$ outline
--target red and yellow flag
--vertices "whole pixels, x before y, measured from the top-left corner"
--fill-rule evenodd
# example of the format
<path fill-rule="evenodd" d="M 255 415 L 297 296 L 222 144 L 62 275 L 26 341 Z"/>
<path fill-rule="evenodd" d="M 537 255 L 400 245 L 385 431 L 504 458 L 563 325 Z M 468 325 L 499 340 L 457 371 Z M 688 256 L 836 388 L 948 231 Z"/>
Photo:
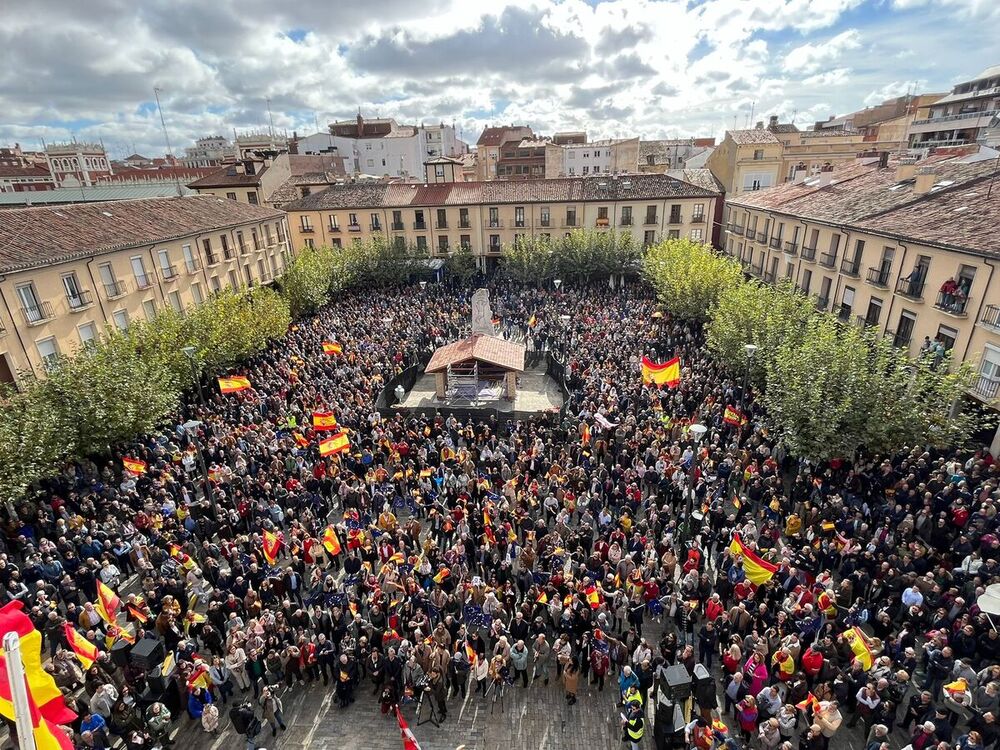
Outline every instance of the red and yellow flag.
<path fill-rule="evenodd" d="M 321 456 L 334 455 L 347 451 L 350 447 L 350 441 L 346 432 L 340 432 L 323 440 L 319 444 L 319 452 Z"/>
<path fill-rule="evenodd" d="M 581 430 L 581 443 L 585 446 L 589 445 L 591 440 L 591 432 L 590 428 L 588 424 L 584 423 Z"/>
<path fill-rule="evenodd" d="M 588 602 L 592 609 L 597 609 L 600 605 L 600 596 L 595 586 L 591 585 L 585 591 Z"/>
<path fill-rule="evenodd" d="M 440 584 L 451 575 L 449 568 L 442 568 L 432 579 L 435 583 Z"/>
<path fill-rule="evenodd" d="M 858 626 L 854 626 L 843 633 L 843 637 L 850 647 L 856 658 L 866 672 L 872 668 L 874 659 L 867 637 Z"/>
<path fill-rule="evenodd" d="M 341 544 L 332 525 L 328 525 L 324 531 L 322 541 L 324 547 L 328 553 L 332 556 L 339 554 L 342 550 Z"/>
<path fill-rule="evenodd" d="M 34 627 L 30 619 L 22 610 L 23 604 L 19 601 L 14 601 L 0 609 L 0 633 L 16 632 L 19 637 L 23 673 L 27 688 L 33 733 L 37 750 L 72 750 L 73 744 L 57 725 L 68 725 L 76 719 L 76 714 L 67 707 L 62 694 L 51 675 L 43 669 L 41 659 L 41 634 Z M 13 721 L 15 717 L 5 654 L 0 649 L 0 714 Z"/>
<path fill-rule="evenodd" d="M 219 378 L 218 383 L 221 393 L 225 394 L 243 391 L 251 388 L 250 382 L 246 377 L 238 376 L 233 377 Z"/>
<path fill-rule="evenodd" d="M 656 363 L 644 356 L 642 359 L 642 380 L 644 384 L 654 383 L 658 385 L 666 385 L 669 387 L 676 387 L 680 381 L 680 361 L 678 356 L 666 362 L 662 363 Z"/>
<path fill-rule="evenodd" d="M 95 604 L 95 608 L 103 620 L 110 625 L 116 624 L 115 623 L 121 602 L 117 594 L 100 580 L 97 580 L 97 601 Z"/>
<path fill-rule="evenodd" d="M 210 679 L 208 667 L 202 664 L 195 668 L 195 669 L 189 677 L 187 682 L 187 686 L 189 690 L 201 688 L 206 689 L 210 689 Z"/>
<path fill-rule="evenodd" d="M 466 640 L 465 646 L 464 646 L 467 658 L 469 659 L 470 664 L 475 664 L 477 657 L 477 653 Z"/>
<path fill-rule="evenodd" d="M 70 623 L 64 623 L 64 632 L 67 643 L 70 649 L 77 657 L 85 671 L 89 669 L 97 659 L 98 653 L 97 647 L 74 629 Z"/>
<path fill-rule="evenodd" d="M 134 458 L 126 457 L 122 459 L 122 463 L 125 470 L 135 475 L 140 475 L 146 473 L 147 469 L 147 465 L 144 461 Z"/>
<path fill-rule="evenodd" d="M 733 555 L 742 557 L 746 578 L 756 585 L 760 585 L 769 581 L 778 570 L 778 566 L 764 560 L 743 544 L 739 534 L 734 534 L 729 548 Z"/>
<path fill-rule="evenodd" d="M 308 447 L 309 443 L 308 439 L 299 433 L 294 431 L 293 436 L 296 443 L 299 447 Z"/>
<path fill-rule="evenodd" d="M 528 327 L 534 327 L 537 323 L 537 319 L 535 314 L 532 314 L 529 319 L 527 323 Z"/>
<path fill-rule="evenodd" d="M 141 608 L 132 604 L 128 604 L 127 609 L 134 619 L 144 625 L 149 619 L 149 615 Z"/>
<path fill-rule="evenodd" d="M 535 602 L 543 605 L 548 603 L 548 598 L 547 593 L 544 591 L 539 594 Z"/>
<path fill-rule="evenodd" d="M 796 708 L 803 710 L 812 707 L 815 711 L 819 706 L 819 702 L 812 692 L 809 692 L 806 698 L 802 701 L 795 704 Z"/>
<path fill-rule="evenodd" d="M 744 414 L 735 407 L 728 405 L 724 409 L 723 421 L 728 424 L 736 426 L 740 426 L 747 423 L 747 419 Z"/>
<path fill-rule="evenodd" d="M 207 621 L 207 617 L 205 615 L 198 613 L 193 610 L 189 610 L 184 617 L 183 623 L 185 634 L 188 634 L 191 625 L 203 623 Z"/>
<path fill-rule="evenodd" d="M 323 430 L 331 430 L 337 427 L 337 420 L 332 412 L 314 412 L 312 416 L 313 429 L 318 431 Z"/>
<path fill-rule="evenodd" d="M 262 545 L 263 553 L 269 565 L 274 566 L 277 560 L 281 542 L 280 537 L 276 534 L 265 529 L 262 536 Z"/>
<path fill-rule="evenodd" d="M 340 355 L 343 351 L 342 345 L 337 342 L 323 342 L 322 347 L 325 354 L 332 355 Z"/>
<path fill-rule="evenodd" d="M 489 543 L 495 545 L 496 541 L 495 534 L 490 526 L 486 526 L 484 530 L 484 534 L 488 542 Z"/>

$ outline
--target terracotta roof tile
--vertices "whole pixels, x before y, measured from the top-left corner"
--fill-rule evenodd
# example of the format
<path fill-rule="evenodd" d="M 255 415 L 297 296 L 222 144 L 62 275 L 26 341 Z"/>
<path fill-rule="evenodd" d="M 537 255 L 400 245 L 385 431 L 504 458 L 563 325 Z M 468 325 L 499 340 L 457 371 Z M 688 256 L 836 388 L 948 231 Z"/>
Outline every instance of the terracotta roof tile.
<path fill-rule="evenodd" d="M 195 189 L 236 186 L 254 186 L 259 184 L 261 177 L 268 168 L 262 164 L 257 164 L 255 174 L 241 174 L 236 172 L 235 165 L 227 165 L 209 175 L 189 183 L 188 187 Z"/>
<path fill-rule="evenodd" d="M 739 145 L 764 144 L 773 143 L 777 144 L 779 141 L 775 135 L 771 131 L 761 128 L 749 129 L 726 131 L 731 136 L 732 140 Z"/>
<path fill-rule="evenodd" d="M 525 346 L 498 337 L 475 333 L 471 337 L 445 345 L 436 350 L 425 368 L 425 372 L 432 373 L 446 370 L 448 366 L 473 359 L 490 363 L 509 370 L 524 371 Z"/>

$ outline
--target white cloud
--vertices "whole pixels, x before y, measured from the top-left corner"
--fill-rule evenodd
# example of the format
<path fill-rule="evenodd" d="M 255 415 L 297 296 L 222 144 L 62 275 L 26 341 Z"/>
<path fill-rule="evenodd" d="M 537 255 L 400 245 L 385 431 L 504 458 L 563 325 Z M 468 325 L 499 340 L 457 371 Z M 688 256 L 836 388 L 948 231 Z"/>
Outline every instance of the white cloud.
<path fill-rule="evenodd" d="M 826 40 L 815 43 L 806 43 L 791 50 L 785 57 L 782 64 L 782 69 L 788 73 L 812 74 L 817 73 L 825 67 L 840 60 L 845 52 L 856 49 L 861 46 L 861 35 L 857 29 L 848 29 Z"/>

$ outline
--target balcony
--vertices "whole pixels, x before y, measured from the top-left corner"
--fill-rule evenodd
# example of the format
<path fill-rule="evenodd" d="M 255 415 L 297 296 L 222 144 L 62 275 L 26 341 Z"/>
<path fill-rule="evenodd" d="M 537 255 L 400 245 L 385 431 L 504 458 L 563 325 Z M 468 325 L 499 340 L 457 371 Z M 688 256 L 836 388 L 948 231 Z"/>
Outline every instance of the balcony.
<path fill-rule="evenodd" d="M 763 273 L 763 280 L 768 283 L 771 284 L 775 283 L 776 275 L 775 271 L 769 270 Z"/>
<path fill-rule="evenodd" d="M 212 267 L 216 265 L 220 262 L 220 258 L 213 254 L 207 254 L 206 257 L 207 266 Z"/>
<path fill-rule="evenodd" d="M 755 263 L 751 264 L 749 269 L 749 273 L 754 276 L 761 277 L 763 274 L 763 260 L 759 263 Z"/>
<path fill-rule="evenodd" d="M 461 229 L 470 229 L 471 225 L 470 221 L 466 218 L 464 219 L 460 219 L 458 226 Z M 548 226 L 548 222 L 542 225 L 544 226 Z"/>
<path fill-rule="evenodd" d="M 311 226 L 301 226 L 300 228 L 300 232 L 303 233 L 310 234 L 314 232 L 315 231 L 313 227 Z"/>
<path fill-rule="evenodd" d="M 574 228 L 577 226 L 577 222 L 575 218 L 570 218 L 568 216 L 563 225 L 563 228 Z"/>
<path fill-rule="evenodd" d="M 820 255 L 819 264 L 823 266 L 831 269 L 836 266 L 837 257 L 837 253 L 826 252 Z"/>
<path fill-rule="evenodd" d="M 40 325 L 45 323 L 53 318 L 53 310 L 51 304 L 47 302 L 37 302 L 35 305 L 22 308 L 22 315 L 27 325 L 30 326 Z"/>
<path fill-rule="evenodd" d="M 633 222 L 631 216 L 627 217 L 623 216 L 620 220 L 620 226 L 632 226 Z"/>
<path fill-rule="evenodd" d="M 654 213 L 654 215 L 647 215 L 644 221 L 644 225 L 657 225 L 658 221 L 657 217 Z M 741 227 L 739 231 L 743 231 Z"/>
<path fill-rule="evenodd" d="M 351 232 L 358 233 L 362 231 L 362 228 L 360 224 L 355 223 L 348 225 L 348 231 Z"/>
<path fill-rule="evenodd" d="M 768 238 L 767 233 L 765 232 L 757 232 L 756 235 L 756 241 L 760 243 L 766 243 Z"/>
<path fill-rule="evenodd" d="M 863 328 L 876 327 L 879 323 L 878 319 L 872 319 L 865 315 L 860 315 L 860 314 L 856 316 L 856 322 L 858 326 Z"/>
<path fill-rule="evenodd" d="M 113 282 L 104 284 L 106 298 L 109 300 L 117 299 L 123 296 L 127 293 L 127 287 L 124 281 L 115 281 Z"/>
<path fill-rule="evenodd" d="M 491 229 L 502 229 L 504 225 L 502 220 L 496 219 L 490 219 L 487 226 Z"/>
<path fill-rule="evenodd" d="M 145 289 L 150 288 L 153 284 L 153 278 L 151 275 L 143 274 L 136 274 L 135 278 L 136 282 L 137 289 Z"/>
<path fill-rule="evenodd" d="M 273 279 L 272 275 L 270 271 L 265 270 L 260 276 L 259 281 L 263 284 L 268 283 Z"/>
<path fill-rule="evenodd" d="M 682 217 L 679 213 L 677 214 L 670 214 L 668 220 L 668 224 L 675 225 L 682 223 Z"/>
<path fill-rule="evenodd" d="M 747 226 L 744 233 L 746 237 L 751 239 L 754 237 L 755 231 L 752 227 L 748 226 Z"/>
<path fill-rule="evenodd" d="M 242 257 L 242 255 L 246 255 L 248 252 L 248 246 L 244 243 L 239 245 L 239 253 Z"/>
<path fill-rule="evenodd" d="M 524 228 L 525 226 L 525 221 L 523 220 L 517 221 L 519 220 L 515 220 L 514 224 L 514 228 Z"/>
<path fill-rule="evenodd" d="M 907 349 L 909 346 L 911 338 L 911 333 L 900 331 L 886 330 L 885 335 L 892 340 L 892 345 L 897 348 Z"/>
<path fill-rule="evenodd" d="M 404 231 L 404 224 L 401 222 L 397 222 L 393 221 L 391 225 L 392 231 Z"/>
<path fill-rule="evenodd" d="M 488 245 L 488 252 L 490 253 L 497 254 L 501 253 L 501 245 L 497 244 L 492 244 L 492 243 Z"/>
<path fill-rule="evenodd" d="M 798 249 L 798 243 L 794 242 L 786 242 L 784 245 L 784 253 L 793 256 L 797 255 Z"/>
<path fill-rule="evenodd" d="M 922 301 L 922 296 L 925 284 L 924 280 L 912 281 L 906 278 L 899 278 L 896 284 L 895 293 L 915 301 Z"/>
<path fill-rule="evenodd" d="M 547 218 L 542 218 L 539 222 L 539 226 L 545 228 L 550 227 L 551 225 L 551 220 Z"/>
<path fill-rule="evenodd" d="M 781 249 L 781 242 L 782 242 L 780 237 L 772 237 L 769 242 L 769 247 L 776 249 Z"/>
<path fill-rule="evenodd" d="M 331 233 L 339 233 L 342 231 L 340 226 L 331 224 L 328 228 Z"/>
<path fill-rule="evenodd" d="M 426 222 L 422 221 L 414 221 L 412 226 L 414 230 L 419 231 L 427 231 L 427 226 Z"/>
<path fill-rule="evenodd" d="M 953 294 L 939 293 L 935 302 L 934 307 L 950 315 L 963 318 L 967 316 L 967 310 L 970 300 L 968 297 L 960 297 Z"/>
<path fill-rule="evenodd" d="M 705 216 L 702 212 L 701 214 L 695 214 L 690 218 L 690 223 L 705 223 Z"/>
<path fill-rule="evenodd" d="M 836 308 L 836 313 L 839 320 L 846 323 L 850 320 L 852 310 L 851 306 L 842 303 Z"/>
<path fill-rule="evenodd" d="M 178 274 L 177 268 L 173 264 L 168 266 L 160 266 L 160 274 L 164 281 L 170 281 L 177 278 Z"/>
<path fill-rule="evenodd" d="M 199 259 L 195 258 L 190 258 L 185 260 L 185 266 L 188 274 L 192 274 L 197 273 L 201 268 L 201 264 Z"/>
<path fill-rule="evenodd" d="M 852 260 L 844 259 L 841 263 L 840 270 L 842 274 L 855 277 L 860 277 L 860 260 Z"/>
<path fill-rule="evenodd" d="M 442 229 L 448 229 L 448 223 L 445 219 L 445 221 L 439 221 L 435 222 L 435 229 L 441 230 Z"/>
<path fill-rule="evenodd" d="M 374 232 L 380 232 L 382 231 L 382 227 L 380 223 L 381 222 L 374 222 L 370 224 L 370 230 Z"/>
<path fill-rule="evenodd" d="M 1000 114 L 1000 109 L 986 110 L 972 111 L 948 115 L 944 115 L 920 120 L 915 120 L 911 123 L 910 132 L 915 133 L 937 132 L 945 128 L 938 127 L 946 122 L 952 124 L 948 129 L 971 129 L 987 127 L 994 115 Z"/>
<path fill-rule="evenodd" d="M 815 246 L 811 247 L 807 245 L 803 245 L 801 252 L 801 258 L 806 261 L 813 262 L 815 258 L 817 250 Z"/>
<path fill-rule="evenodd" d="M 979 322 L 984 326 L 1000 331 L 1000 306 L 996 305 L 986 305 Z"/>
<path fill-rule="evenodd" d="M 873 267 L 869 267 L 866 279 L 867 283 L 884 288 L 888 287 L 890 272 L 890 268 Z"/>
<path fill-rule="evenodd" d="M 996 398 L 1000 389 L 1000 378 L 993 377 L 984 375 L 980 375 L 974 382 L 970 388 L 973 394 L 981 398 L 988 400 L 992 400 Z"/>
<path fill-rule="evenodd" d="M 816 302 L 817 311 L 818 310 L 822 311 L 826 309 L 829 303 L 829 297 L 825 296 L 818 296 Z"/>
<path fill-rule="evenodd" d="M 74 295 L 67 295 L 67 306 L 71 312 L 75 312 L 83 310 L 93 304 L 93 294 L 88 290 L 80 290 Z"/>

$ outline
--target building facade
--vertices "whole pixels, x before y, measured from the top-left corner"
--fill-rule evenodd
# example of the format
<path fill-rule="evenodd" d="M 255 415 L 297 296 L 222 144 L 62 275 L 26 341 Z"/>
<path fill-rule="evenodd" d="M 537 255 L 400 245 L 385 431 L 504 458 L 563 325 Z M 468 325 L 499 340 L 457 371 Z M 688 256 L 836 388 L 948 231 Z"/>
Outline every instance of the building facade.
<path fill-rule="evenodd" d="M 216 167 L 236 159 L 236 148 L 223 136 L 209 136 L 197 140 L 195 146 L 185 148 L 185 156 L 181 161 L 184 166 L 191 167 Z"/>
<path fill-rule="evenodd" d="M 476 143 L 476 181 L 483 181 L 496 179 L 498 175 L 497 169 L 500 158 L 501 148 L 505 143 L 519 142 L 524 139 L 534 139 L 534 135 L 530 127 L 509 125 L 508 126 L 486 127 Z"/>
<path fill-rule="evenodd" d="M 637 173 L 639 164 L 639 138 L 611 139 L 587 142 L 562 144 L 545 152 L 545 177 L 562 177 L 585 176 L 594 174 Z"/>
<path fill-rule="evenodd" d="M 726 231 L 721 246 L 725 253 L 739 260 L 750 275 L 771 283 L 786 279 L 804 293 L 815 297 L 818 308 L 834 312 L 844 323 L 872 328 L 912 355 L 938 341 L 957 360 L 975 362 L 980 374 L 970 394 L 990 404 L 1000 395 L 1000 285 L 995 275 L 1000 258 L 992 239 L 1000 213 L 1000 184 L 995 151 L 955 156 L 937 155 L 918 162 L 889 160 L 887 154 L 865 158 L 795 183 L 784 184 L 762 192 L 733 197 L 727 201 Z"/>
<path fill-rule="evenodd" d="M 651 244 L 668 237 L 683 237 L 708 243 L 718 209 L 721 213 L 721 191 L 665 175 L 637 175 L 519 181 L 458 182 L 447 184 L 408 184 L 358 183 L 335 186 L 285 206 L 293 247 L 341 246 L 381 235 L 442 259 L 461 246 L 474 252 L 480 268 L 489 270 L 498 264 L 502 247 L 529 237 L 557 238 L 578 229 L 630 232 L 638 243 Z"/>
<path fill-rule="evenodd" d="M 758 123 L 758 128 L 727 131 L 723 140 L 707 160 L 707 166 L 723 186 L 727 195 L 734 196 L 768 188 L 781 182 L 783 169 L 783 144 L 771 130 L 763 128 L 763 123 Z"/>
<path fill-rule="evenodd" d="M 46 155 L 48 170 L 57 186 L 61 187 L 77 184 L 91 186 L 100 178 L 114 174 L 103 145 L 72 142 L 65 144 L 54 144 L 46 147 Z"/>
<path fill-rule="evenodd" d="M 694 168 L 704 167 L 707 160 L 715 148 L 715 138 L 688 138 L 680 139 L 645 140 L 639 142 L 639 148 L 637 168 L 639 172 L 661 174 L 673 169 Z"/>
<path fill-rule="evenodd" d="M 918 149 L 969 144 L 975 143 L 983 136 L 993 120 L 1000 114 L 1000 64 L 986 69 L 973 79 L 956 85 L 952 92 L 928 105 L 920 107 L 909 129 L 909 146 Z"/>
<path fill-rule="evenodd" d="M 269 283 L 284 268 L 289 256 L 285 215 L 274 209 L 203 196 L 192 196 L 0 211 L 0 337 L 0 382 L 15 383 L 20 372 L 44 376 L 46 362 L 62 354 L 71 354 L 99 338 L 108 326 L 125 328 L 134 321 L 149 319 L 166 306 L 179 311 L 200 303 L 217 290 Z"/>

